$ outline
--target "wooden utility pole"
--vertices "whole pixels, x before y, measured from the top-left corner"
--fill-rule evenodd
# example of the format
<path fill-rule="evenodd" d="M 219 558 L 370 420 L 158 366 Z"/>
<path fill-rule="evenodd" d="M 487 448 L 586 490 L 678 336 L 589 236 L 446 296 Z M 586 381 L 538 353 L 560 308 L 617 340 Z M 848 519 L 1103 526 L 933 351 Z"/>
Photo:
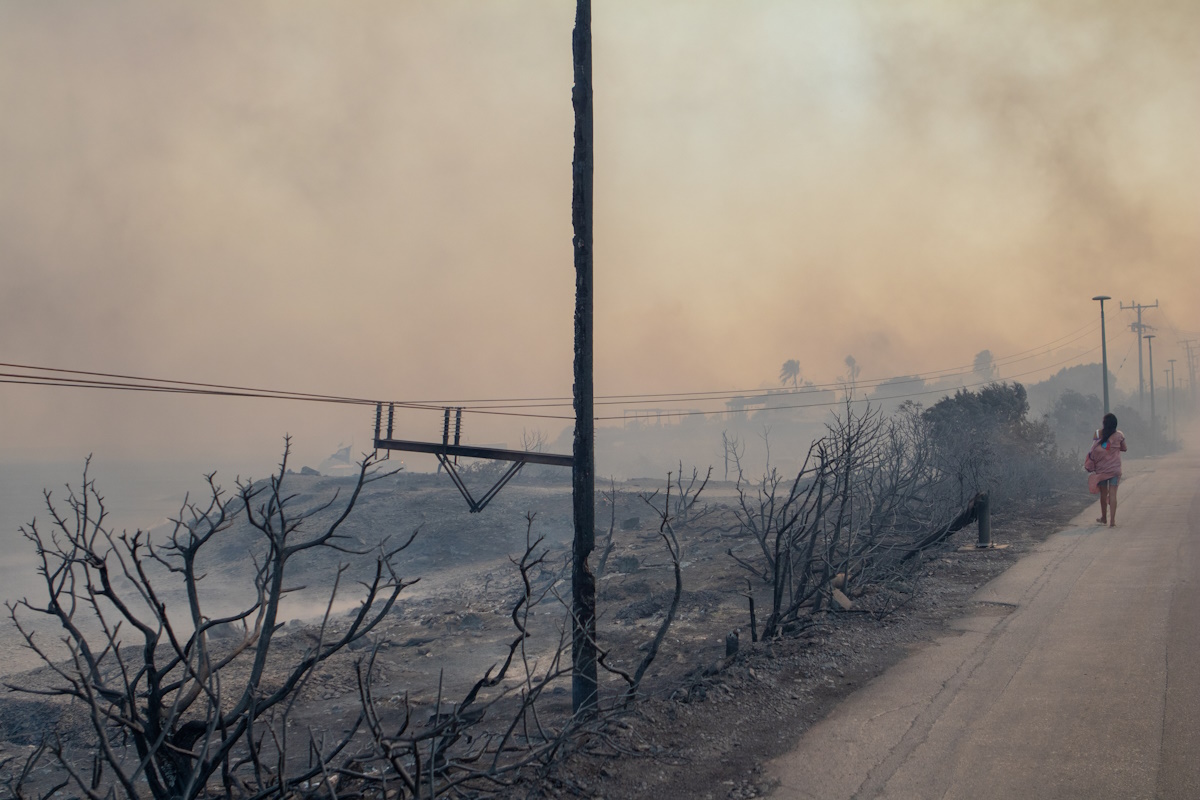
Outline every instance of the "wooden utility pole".
<path fill-rule="evenodd" d="M 1189 381 L 1189 406 L 1194 413 L 1197 399 L 1196 374 L 1196 368 L 1191 345 L 1196 344 L 1196 340 L 1181 340 L 1179 343 L 1185 347 L 1187 352 L 1188 373 Z"/>
<path fill-rule="evenodd" d="M 1139 412 L 1144 411 L 1145 391 L 1145 383 L 1143 365 L 1143 350 L 1142 346 L 1145 332 L 1152 328 L 1142 323 L 1142 314 L 1144 310 L 1159 307 L 1157 298 L 1153 305 L 1140 304 L 1135 300 L 1128 305 L 1120 304 L 1121 310 L 1135 310 L 1137 314 L 1137 322 L 1129 325 L 1138 335 L 1138 341 L 1139 357 L 1138 361 L 1139 369 Z M 1151 372 L 1151 381 L 1154 376 Z"/>
<path fill-rule="evenodd" d="M 1150 449 L 1151 455 L 1156 454 L 1156 441 L 1158 432 L 1156 415 L 1155 396 L 1155 385 L 1153 367 L 1153 352 L 1152 341 L 1157 337 L 1153 334 L 1146 334 L 1142 337 L 1147 343 L 1149 366 L 1150 410 L 1151 416 Z"/>
<path fill-rule="evenodd" d="M 572 212 L 576 298 L 574 325 L 574 397 L 575 422 L 572 477 L 574 516 L 572 583 L 572 708 L 578 714 L 591 714 L 597 706 L 596 585 L 588 560 L 595 541 L 594 510 L 593 315 L 593 140 L 590 0 L 577 0 L 575 25 L 572 42 L 574 81 L 572 96 L 575 123 L 574 138 Z"/>
<path fill-rule="evenodd" d="M 1172 435 L 1171 439 L 1173 444 L 1177 442 L 1177 422 L 1175 392 L 1176 387 L 1175 376 L 1175 366 L 1176 358 L 1168 359 L 1170 366 L 1168 371 L 1169 391 L 1169 407 L 1171 422 L 1171 427 Z"/>

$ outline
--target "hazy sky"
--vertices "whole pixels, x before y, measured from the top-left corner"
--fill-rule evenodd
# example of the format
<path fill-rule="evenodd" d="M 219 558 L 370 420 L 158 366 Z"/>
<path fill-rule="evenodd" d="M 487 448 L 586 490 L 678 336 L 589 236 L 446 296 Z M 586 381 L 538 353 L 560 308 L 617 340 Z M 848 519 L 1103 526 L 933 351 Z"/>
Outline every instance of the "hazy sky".
<path fill-rule="evenodd" d="M 0 4 L 0 361 L 391 399 L 518 397 L 570 394 L 573 279 L 570 219 L 572 2 L 548 0 L 288 3 L 16 2 Z M 869 379 L 967 364 L 981 348 L 1002 356 L 1049 342 L 1095 319 L 1094 293 L 1164 304 L 1146 320 L 1164 327 L 1155 362 L 1172 356 L 1173 330 L 1197 330 L 1200 304 L 1200 3 L 1072 1 L 598 0 L 594 13 L 596 148 L 596 365 L 598 393 L 738 389 L 773 382 L 783 360 L 797 358 L 809 380 L 834 380 L 852 353 Z M 0 459 L 77 458 L 91 451 L 127 458 L 270 458 L 287 430 L 311 463 L 342 441 L 369 441 L 370 411 L 300 404 L 0 386 Z M 502 419 L 469 422 L 475 441 L 519 441 L 522 425 L 557 433 L 563 423 Z M 435 439 L 441 419 L 412 415 L 399 435 Z M 1110 333 L 1133 318 L 1112 308 Z"/>

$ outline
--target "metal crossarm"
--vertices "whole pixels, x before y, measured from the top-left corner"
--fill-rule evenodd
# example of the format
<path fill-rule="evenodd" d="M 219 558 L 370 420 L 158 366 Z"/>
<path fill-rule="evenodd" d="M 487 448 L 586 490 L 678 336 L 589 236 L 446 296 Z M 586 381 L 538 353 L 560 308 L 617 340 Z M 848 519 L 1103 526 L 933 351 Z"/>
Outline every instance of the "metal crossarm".
<path fill-rule="evenodd" d="M 445 409 L 443 436 L 443 441 L 439 443 L 391 439 L 393 415 L 393 409 L 389 403 L 388 424 L 388 434 L 386 438 L 381 437 L 382 408 L 377 406 L 374 446 L 376 450 L 400 450 L 434 455 L 445 469 L 466 501 L 472 513 L 481 512 L 507 483 L 527 464 L 569 467 L 573 466 L 573 456 L 459 444 L 461 429 L 461 409 L 456 415 L 454 443 L 450 443 L 449 429 L 450 409 Z M 473 458 L 513 462 L 498 480 L 480 499 L 476 500 L 464 482 L 456 467 L 458 456 Z"/>
<path fill-rule="evenodd" d="M 456 456 L 494 460 L 513 461 L 526 463 L 568 467 L 572 465 L 572 456 L 530 451 L 524 451 L 466 445 L 459 445 L 403 440 L 376 438 L 374 445 L 376 449 L 399 450 L 445 456 Z"/>

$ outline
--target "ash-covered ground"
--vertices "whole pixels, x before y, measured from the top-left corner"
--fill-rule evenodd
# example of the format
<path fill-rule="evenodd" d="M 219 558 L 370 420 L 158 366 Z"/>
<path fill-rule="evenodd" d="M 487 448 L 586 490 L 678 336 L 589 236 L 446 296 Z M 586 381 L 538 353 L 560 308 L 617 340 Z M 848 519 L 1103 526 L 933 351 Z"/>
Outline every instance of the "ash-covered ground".
<path fill-rule="evenodd" d="M 697 522 L 678 527 L 684 590 L 676 617 L 643 686 L 644 698 L 628 710 L 613 714 L 549 770 L 538 772 L 509 794 L 684 798 L 753 797 L 770 788 L 758 784 L 758 764 L 781 752 L 837 701 L 940 632 L 946 620 L 963 613 L 973 592 L 1090 502 L 1086 494 L 1062 496 L 1039 508 L 993 510 L 993 536 L 1009 549 L 965 553 L 957 548 L 974 540 L 973 526 L 923 558 L 919 593 L 884 618 L 855 609 L 822 614 L 800 635 L 762 644 L 750 642 L 746 573 L 728 554 L 752 543 L 738 528 L 729 507 L 735 496 L 732 483 L 710 482 L 692 516 Z M 347 649 L 318 668 L 301 692 L 291 725 L 331 735 L 351 724 L 360 708 L 355 666 L 374 652 L 373 693 L 384 716 L 397 715 L 407 702 L 418 720 L 461 698 L 489 667 L 502 662 L 516 633 L 511 613 L 524 591 L 516 563 L 532 538 L 543 561 L 528 574 L 542 600 L 524 620 L 531 634 L 523 655 L 543 667 L 562 651 L 569 583 L 566 567 L 572 534 L 570 486 L 547 475 L 524 476 L 508 486 L 482 514 L 471 514 L 445 476 L 401 473 L 367 485 L 344 532 L 360 545 L 417 536 L 400 560 L 403 578 L 420 580 L 408 589 L 365 646 Z M 643 480 L 604 486 L 597 516 L 599 547 L 591 562 L 598 567 L 610 525 L 614 542 L 599 576 L 598 639 L 610 666 L 632 672 L 661 623 L 674 591 L 673 569 L 648 497 L 661 504 L 666 483 Z M 11 758 L 5 770 L 19 764 L 47 732 L 57 728 L 67 744 L 86 749 L 87 727 L 83 709 L 55 699 L 8 692 L 0 700 L 0 759 Z M 308 588 L 288 599 L 287 619 L 273 651 L 273 667 L 281 672 L 317 641 L 337 563 L 309 558 L 294 579 Z M 223 612 L 247 596 L 247 553 L 254 549 L 254 533 L 244 527 L 229 530 L 203 584 Z M 349 565 L 326 626 L 326 638 L 343 630 L 358 602 L 353 577 L 368 564 L 346 556 Z M 353 484 L 347 478 L 288 475 L 299 504 L 316 504 Z M 570 714 L 570 681 L 566 676 L 543 694 L 539 710 L 549 719 Z M 6 682 L 34 687 L 53 685 L 50 669 L 7 674 Z M 602 672 L 602 697 L 615 698 L 626 685 L 618 676 Z M 726 659 L 727 636 L 739 628 L 739 654 Z M 490 691 L 511 690 L 524 673 L 514 668 L 511 679 Z M 488 712 L 502 718 L 503 703 Z"/>

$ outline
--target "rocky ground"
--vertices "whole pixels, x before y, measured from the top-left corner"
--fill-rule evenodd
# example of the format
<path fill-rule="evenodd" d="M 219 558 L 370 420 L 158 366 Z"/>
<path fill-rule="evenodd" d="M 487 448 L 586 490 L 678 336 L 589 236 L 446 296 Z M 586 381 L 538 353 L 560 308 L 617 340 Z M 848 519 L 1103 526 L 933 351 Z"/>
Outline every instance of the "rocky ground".
<path fill-rule="evenodd" d="M 745 572 L 725 553 L 744 545 L 721 510 L 682 533 L 684 593 L 678 615 L 644 684 L 647 697 L 633 707 L 611 713 L 548 771 L 539 771 L 506 793 L 512 796 L 743 798 L 770 792 L 760 779 L 759 765 L 787 748 L 834 703 L 943 631 L 946 621 L 965 612 L 973 591 L 1091 502 L 1084 494 L 1061 496 L 1036 509 L 995 509 L 992 535 L 1008 549 L 980 551 L 957 549 L 974 541 L 973 528 L 924 558 L 921 592 L 883 619 L 855 609 L 822 615 L 801 635 L 764 644 L 749 641 Z M 509 557 L 520 557 L 528 534 L 545 539 L 538 549 L 546 558 L 530 575 L 538 589 L 567 591 L 561 570 L 569 550 L 569 486 L 534 480 L 512 484 L 483 515 L 468 515 L 453 490 L 427 476 L 409 476 L 370 486 L 353 518 L 355 537 L 386 529 L 397 534 L 423 527 L 405 561 L 411 575 L 421 577 L 376 632 L 375 693 L 385 713 L 396 713 L 406 697 L 419 716 L 433 714 L 439 702 L 459 699 L 490 666 L 502 660 L 515 633 L 509 614 L 520 593 L 520 576 Z M 644 480 L 611 487 L 617 508 L 602 504 L 600 521 L 614 528 L 613 547 L 599 582 L 599 639 L 615 667 L 632 671 L 662 620 L 673 589 L 673 573 L 647 496 L 664 486 Z M 302 689 L 292 725 L 333 733 L 352 720 L 360 708 L 353 664 L 369 651 L 361 647 L 323 664 Z M 56 724 L 64 734 L 85 729 L 81 710 L 46 698 L 10 693 L 0 698 L 0 758 L 11 771 Z M 530 618 L 529 656 L 546 664 L 560 645 L 565 611 L 551 592 Z M 315 642 L 319 598 L 293 606 L 297 617 L 281 632 L 275 662 L 280 670 Z M 550 687 L 541 703 L 548 720 L 569 712 L 569 679 Z M 52 676 L 44 669 L 7 676 L 6 681 L 34 687 L 51 685 Z M 334 488 L 337 480 L 298 476 L 296 486 L 315 497 Z M 712 484 L 704 497 L 716 507 L 732 498 L 732 486 Z M 348 596 L 334 606 L 333 633 L 346 624 L 345 609 L 355 605 Z M 624 683 L 607 675 L 601 692 L 606 699 L 617 697 Z M 738 655 L 725 659 L 727 634 L 740 628 Z M 306 567 L 316 575 L 329 567 L 315 562 Z M 221 586 L 233 591 L 238 582 L 231 574 Z M 538 512 L 531 527 L 525 511 Z"/>

